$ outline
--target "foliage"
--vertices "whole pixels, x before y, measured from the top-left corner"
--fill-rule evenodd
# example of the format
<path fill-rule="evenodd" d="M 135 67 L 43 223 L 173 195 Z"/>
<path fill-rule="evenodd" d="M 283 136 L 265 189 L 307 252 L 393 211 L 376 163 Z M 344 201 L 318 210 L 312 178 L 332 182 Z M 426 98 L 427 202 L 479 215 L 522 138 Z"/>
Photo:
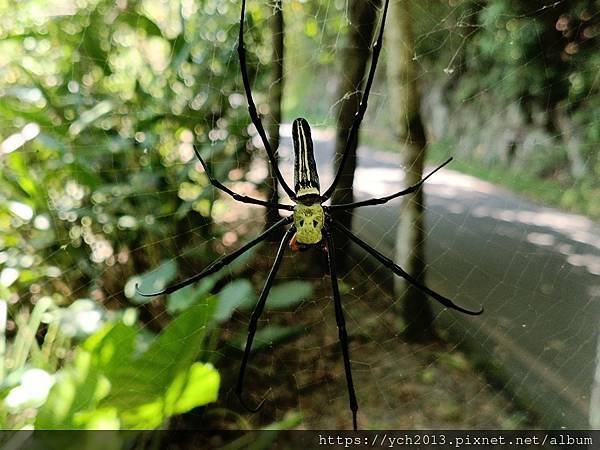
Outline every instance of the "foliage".
<path fill-rule="evenodd" d="M 421 65 L 420 85 L 423 96 L 424 117 L 430 134 L 429 138 L 436 161 L 448 154 L 455 155 L 454 167 L 514 189 L 542 201 L 586 214 L 596 219 L 600 217 L 600 204 L 595 200 L 600 194 L 600 153 L 598 145 L 600 134 L 600 107 L 596 69 L 600 63 L 598 51 L 598 4 L 589 0 L 562 2 L 499 0 L 484 1 L 413 2 L 415 34 L 417 38 L 415 58 Z M 388 132 L 389 117 L 381 114 L 362 129 L 365 142 L 387 147 L 394 137 Z"/>
<path fill-rule="evenodd" d="M 456 73 L 450 75 L 450 86 L 454 90 L 447 94 L 451 107 L 458 109 L 467 104 L 472 104 L 480 114 L 510 121 L 510 115 L 497 115 L 498 111 L 511 111 L 514 104 L 521 118 L 518 123 L 504 123 L 504 132 L 516 129 L 514 142 L 504 149 L 460 151 L 468 159 L 467 164 L 481 167 L 482 171 L 501 172 L 503 176 L 488 176 L 505 184 L 508 180 L 517 185 L 521 177 L 530 180 L 526 183 L 533 195 L 566 208 L 582 211 L 594 217 L 600 217 L 598 206 L 593 200 L 600 192 L 597 175 L 600 171 L 600 153 L 597 145 L 600 134 L 600 104 L 598 100 L 597 72 L 600 56 L 596 50 L 598 40 L 597 3 L 585 0 L 549 4 L 543 1 L 523 2 L 511 0 L 495 0 L 484 5 L 470 1 L 463 2 L 469 26 L 465 28 L 459 54 L 454 60 Z M 467 115 L 475 109 L 463 108 Z M 485 130 L 480 136 L 485 143 Z M 464 8 L 456 14 L 465 14 Z"/>
<path fill-rule="evenodd" d="M 68 277 L 68 286 L 83 287 L 91 280 L 96 286 L 112 291 L 119 288 L 107 279 L 116 265 L 140 271 L 159 262 L 158 247 L 144 245 L 193 227 L 195 240 L 204 240 L 211 235 L 211 218 L 220 203 L 214 201 L 213 189 L 205 189 L 209 182 L 193 163 L 192 142 L 196 141 L 207 156 L 210 153 L 215 172 L 224 180 L 236 162 L 243 161 L 247 118 L 237 91 L 238 68 L 236 64 L 222 64 L 230 59 L 231 49 L 221 43 L 234 41 L 237 9 L 225 3 L 217 9 L 214 2 L 201 2 L 190 10 L 165 10 L 148 2 L 115 2 L 102 0 L 77 10 L 73 4 L 71 14 L 37 16 L 38 1 L 2 4 L 2 60 L 0 60 L 0 107 L 3 114 L 0 182 L 0 229 L 2 231 L 3 263 L 18 273 L 17 279 L 4 284 L 2 297 L 9 295 L 5 284 L 14 284 L 16 289 L 38 283 L 34 292 L 55 291 L 54 279 Z M 170 239 L 161 249 L 174 253 L 193 243 L 186 235 Z M 67 275 L 62 271 L 77 260 L 78 269 Z M 131 262 L 131 250 L 136 249 L 135 261 Z M 203 15 L 195 14 L 198 8 L 204 8 Z"/>
<path fill-rule="evenodd" d="M 228 319 L 238 307 L 247 309 L 253 305 L 253 289 L 246 280 L 240 279 L 226 284 L 217 295 L 212 295 L 204 282 L 186 289 L 187 304 L 177 301 L 179 314 L 156 336 L 138 325 L 136 310 L 132 308 L 117 312 L 104 310 L 89 300 L 82 299 L 65 308 L 56 307 L 48 296 L 37 303 L 28 319 L 19 319 L 19 332 L 8 348 L 8 360 L 18 361 L 0 386 L 0 396 L 3 406 L 0 410 L 2 428 L 20 428 L 34 425 L 36 429 L 150 429 L 165 425 L 170 417 L 217 400 L 220 376 L 212 364 L 196 361 L 214 359 L 219 325 Z M 276 286 L 275 310 L 284 302 L 291 307 L 312 294 L 311 284 L 304 282 L 285 282 Z M 261 329 L 256 336 L 254 352 L 289 338 L 304 330 L 301 326 L 288 327 L 272 324 Z M 243 350 L 244 332 L 233 338 L 231 344 Z M 34 340 L 45 324 L 48 328 L 40 345 Z M 70 353 L 59 365 L 59 356 L 66 352 Z M 177 293 L 168 297 L 168 304 L 178 297 Z"/>
<path fill-rule="evenodd" d="M 192 142 L 197 144 L 223 182 L 234 172 L 236 181 L 245 181 L 242 170 L 250 161 L 250 129 L 235 52 L 240 2 L 205 0 L 181 3 L 98 0 L 67 2 L 32 0 L 17 3 L 0 0 L 0 333 L 0 421 L 4 428 L 40 427 L 45 428 L 150 428 L 162 425 L 172 416 L 216 399 L 219 375 L 207 361 L 215 363 L 220 327 L 239 308 L 248 308 L 257 295 L 247 279 L 231 281 L 223 277 L 246 267 L 250 253 L 222 273 L 167 297 L 165 307 L 135 293 L 136 281 L 149 291 L 192 273 L 216 257 L 212 244 L 221 245 L 222 230 L 211 222 L 227 209 L 193 159 Z M 250 67 L 271 57 L 263 29 L 253 22 L 266 20 L 270 11 L 254 1 L 249 7 L 247 37 Z M 250 72 L 258 105 L 262 106 L 264 70 Z M 264 342 L 273 344 L 286 332 L 280 328 Z M 292 297 L 295 289 L 310 292 L 304 284 L 291 286 Z M 164 259 L 173 255 L 183 255 L 181 259 Z"/>
<path fill-rule="evenodd" d="M 136 352 L 137 327 L 119 322 L 109 324 L 86 340 L 77 350 L 74 359 L 62 369 L 44 404 L 37 414 L 35 426 L 41 429 L 120 429 L 151 429 L 160 426 L 169 417 L 216 400 L 219 386 L 219 373 L 209 364 L 194 362 L 206 334 L 206 311 L 215 304 L 207 301 L 188 310 L 173 320 L 150 344 L 148 349 L 142 353 Z"/>
<path fill-rule="evenodd" d="M 138 281 L 144 290 L 155 290 L 195 272 L 224 250 L 224 230 L 212 222 L 228 209 L 195 163 L 191 143 L 197 143 L 220 180 L 242 181 L 250 159 L 251 133 L 235 55 L 239 1 L 194 0 L 182 2 L 87 0 L 72 2 L 29 0 L 16 2 L 0 0 L 0 399 L 0 423 L 5 427 L 155 427 L 166 423 L 170 417 L 216 399 L 219 375 L 210 364 L 218 365 L 220 327 L 256 301 L 256 287 L 240 275 L 252 253 L 222 272 L 167 297 L 164 304 L 134 293 Z M 416 8 L 417 58 L 427 74 L 422 83 L 443 82 L 451 105 L 470 103 L 487 115 L 505 104 L 515 104 L 558 136 L 566 136 L 562 115 L 567 115 L 567 127 L 579 138 L 584 174 L 575 177 L 572 152 L 565 146 L 535 154 L 523 170 L 505 164 L 491 170 L 473 149 L 465 166 L 505 183 L 507 179 L 560 204 L 598 216 L 598 191 L 600 120 L 597 90 L 597 7 L 590 1 L 558 2 L 545 9 L 546 2 L 507 0 L 438 2 L 430 0 Z M 333 123 L 334 83 L 343 63 L 335 57 L 349 27 L 343 2 L 307 2 L 292 0 L 286 6 L 286 109 L 288 117 L 306 115 L 315 123 Z M 251 81 L 261 114 L 269 114 L 264 101 L 271 54 L 266 24 L 271 12 L 262 2 L 249 2 L 246 32 Z M 274 287 L 267 307 L 290 309 L 312 294 L 308 282 L 287 282 Z M 254 352 L 294 336 L 304 329 L 270 324 L 258 331 Z M 245 346 L 244 331 L 228 341 L 239 350 Z M 375 91 L 385 92 L 380 75 Z"/>

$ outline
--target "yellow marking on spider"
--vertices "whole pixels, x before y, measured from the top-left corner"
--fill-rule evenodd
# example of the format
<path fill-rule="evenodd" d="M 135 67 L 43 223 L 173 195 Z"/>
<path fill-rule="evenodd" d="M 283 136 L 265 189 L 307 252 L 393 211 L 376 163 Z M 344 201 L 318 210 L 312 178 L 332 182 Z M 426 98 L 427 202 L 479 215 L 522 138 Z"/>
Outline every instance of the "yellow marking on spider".
<path fill-rule="evenodd" d="M 294 224 L 296 228 L 296 241 L 301 244 L 318 244 L 322 239 L 322 230 L 324 222 L 324 212 L 322 206 L 319 204 L 305 205 L 299 202 L 294 209 Z"/>

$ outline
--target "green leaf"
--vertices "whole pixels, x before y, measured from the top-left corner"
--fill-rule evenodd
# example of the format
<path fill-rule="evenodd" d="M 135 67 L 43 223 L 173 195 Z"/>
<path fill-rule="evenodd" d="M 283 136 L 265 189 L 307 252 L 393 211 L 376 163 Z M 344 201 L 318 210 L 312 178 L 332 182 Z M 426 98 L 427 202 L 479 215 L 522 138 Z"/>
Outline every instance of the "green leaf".
<path fill-rule="evenodd" d="M 189 308 L 173 320 L 152 343 L 147 351 L 127 365 L 122 366 L 111 379 L 113 388 L 107 398 L 102 401 L 102 407 L 114 406 L 123 411 L 127 411 L 126 418 L 127 425 L 135 428 L 152 427 L 158 426 L 165 419 L 164 414 L 158 417 L 159 422 L 155 423 L 152 416 L 157 414 L 157 407 L 161 412 L 165 405 L 165 396 L 167 391 L 175 389 L 172 383 L 181 383 L 181 374 L 186 372 L 195 360 L 202 346 L 207 327 L 202 321 L 208 310 L 206 304 L 200 304 Z"/>
<path fill-rule="evenodd" d="M 291 326 L 269 325 L 262 329 L 259 329 L 255 335 L 252 347 L 252 352 L 256 352 L 268 347 L 284 342 L 304 332 L 305 327 L 301 325 L 290 327 Z M 246 337 L 245 333 L 233 339 L 230 344 L 241 351 L 245 351 Z"/>
<path fill-rule="evenodd" d="M 117 323 L 109 324 L 88 338 L 82 345 L 82 349 L 88 352 L 92 355 L 94 365 L 100 368 L 102 372 L 109 376 L 130 363 L 132 358 L 136 343 L 137 331 L 134 327 L 126 325 L 122 321 Z"/>
<path fill-rule="evenodd" d="M 185 387 L 177 398 L 173 405 L 173 414 L 179 414 L 190 410 L 193 408 L 217 401 L 220 382 L 220 376 L 217 370 L 210 364 L 194 363 L 190 368 L 187 374 L 187 378 Z"/>
<path fill-rule="evenodd" d="M 159 264 L 159 266 L 151 271 L 141 275 L 130 278 L 125 285 L 124 292 L 127 297 L 129 297 L 132 302 L 139 305 L 147 303 L 152 300 L 152 297 L 145 297 L 138 294 L 135 289 L 136 282 L 139 284 L 139 290 L 142 292 L 154 292 L 162 290 L 168 283 L 174 279 L 177 269 L 175 262 L 171 260 Z"/>
<path fill-rule="evenodd" d="M 289 309 L 303 300 L 312 296 L 313 290 L 312 282 L 299 281 L 292 281 L 279 284 L 271 289 L 267 303 L 269 309 Z"/>
<path fill-rule="evenodd" d="M 57 381 L 50 391 L 47 400 L 38 412 L 36 420 L 36 428 L 41 429 L 71 428 L 76 429 L 86 428 L 86 422 L 81 420 L 82 411 L 93 410 L 98 401 L 106 394 L 109 388 L 105 376 L 109 376 L 121 367 L 129 364 L 134 344 L 136 332 L 134 328 L 119 322 L 104 327 L 85 341 L 77 353 L 72 363 L 59 373 Z M 94 417 L 95 422 L 102 420 L 97 413 Z"/>
<path fill-rule="evenodd" d="M 101 396 L 102 389 L 99 385 L 99 377 L 97 371 L 93 369 L 91 353 L 79 352 L 70 366 L 59 374 L 57 381 L 52 388 L 45 403 L 38 411 L 35 424 L 36 429 L 56 429 L 60 428 L 81 429 L 81 424 L 76 421 L 75 416 L 78 411 L 92 407 L 96 404 Z"/>
<path fill-rule="evenodd" d="M 106 30 L 104 13 L 103 15 L 99 8 L 95 8 L 89 15 L 89 25 L 80 32 L 82 37 L 82 49 L 86 50 L 82 53 L 89 58 L 102 69 L 105 75 L 108 75 L 112 72 L 109 64 L 108 52 L 103 48 L 102 43 L 107 42 L 106 35 L 101 31 Z"/>
<path fill-rule="evenodd" d="M 193 305 L 198 303 L 207 297 L 219 278 L 213 276 L 204 279 L 197 284 L 190 285 L 168 296 L 166 308 L 170 314 L 176 314 L 181 312 Z"/>
<path fill-rule="evenodd" d="M 45 403 L 40 409 L 36 421 L 36 428 L 54 429 L 59 428 L 70 428 L 77 429 L 103 427 L 138 429 L 158 428 L 170 416 L 213 401 L 217 398 L 220 378 L 213 366 L 194 362 L 201 348 L 207 328 L 206 323 L 212 307 L 207 302 L 189 308 L 176 318 L 153 340 L 147 351 L 136 357 L 134 352 L 138 329 L 120 322 L 106 326 L 86 340 L 79 349 L 73 361 L 62 370 Z"/>
<path fill-rule="evenodd" d="M 251 305 L 255 302 L 256 296 L 254 289 L 249 280 L 245 279 L 240 279 L 232 282 L 225 286 L 219 293 L 219 301 L 214 315 L 214 319 L 218 324 L 229 320 L 234 310 L 240 307 L 247 307 Z"/>
<path fill-rule="evenodd" d="M 24 158 L 24 154 L 20 152 L 15 152 L 7 158 L 8 164 L 15 176 L 15 180 L 24 193 L 32 199 L 34 199 L 39 206 L 43 204 L 40 200 L 40 195 L 36 185 L 32 179 L 32 175 L 30 171 L 30 168 Z"/>

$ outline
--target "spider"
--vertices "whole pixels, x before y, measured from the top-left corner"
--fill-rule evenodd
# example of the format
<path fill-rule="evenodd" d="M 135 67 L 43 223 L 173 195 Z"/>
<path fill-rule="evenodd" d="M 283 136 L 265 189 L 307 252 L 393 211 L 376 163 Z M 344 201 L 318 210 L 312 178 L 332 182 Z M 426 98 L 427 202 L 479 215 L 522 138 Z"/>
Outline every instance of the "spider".
<path fill-rule="evenodd" d="M 414 185 L 388 196 L 344 204 L 324 205 L 331 197 L 339 181 L 351 147 L 357 138 L 359 128 L 367 108 L 367 103 L 381 49 L 389 0 L 385 0 L 378 35 L 372 49 L 372 61 L 362 97 L 351 127 L 345 149 L 332 184 L 321 194 L 311 135 L 311 129 L 306 119 L 298 118 L 292 124 L 292 136 L 294 152 L 294 191 L 288 186 L 280 171 L 254 102 L 248 77 L 244 39 L 244 24 L 246 0 L 242 0 L 237 51 L 241 68 L 241 72 L 250 118 L 261 138 L 276 178 L 295 205 L 287 205 L 265 201 L 236 193 L 213 177 L 206 163 L 194 145 L 194 150 L 212 185 L 242 203 L 257 205 L 293 213 L 278 221 L 255 238 L 238 249 L 209 264 L 203 271 L 189 278 L 153 293 L 143 293 L 136 287 L 140 295 L 148 297 L 170 294 L 198 281 L 218 271 L 278 230 L 290 225 L 280 242 L 274 262 L 250 318 L 246 343 L 235 391 L 240 402 L 248 411 L 256 412 L 263 406 L 265 398 L 255 407 L 250 407 L 243 399 L 244 377 L 259 319 L 266 303 L 269 292 L 281 263 L 286 247 L 290 247 L 292 251 L 304 251 L 310 248 L 320 248 L 326 255 L 330 275 L 336 320 L 343 359 L 354 430 L 357 430 L 357 416 L 358 406 L 352 377 L 347 334 L 337 277 L 334 241 L 332 235 L 334 231 L 341 233 L 371 255 L 387 268 L 436 300 L 444 306 L 466 314 L 477 315 L 483 313 L 483 308 L 477 311 L 469 310 L 455 304 L 448 298 L 426 287 L 396 264 L 334 219 L 330 212 L 383 204 L 391 200 L 417 191 L 426 180 L 452 160 L 447 160 Z"/>

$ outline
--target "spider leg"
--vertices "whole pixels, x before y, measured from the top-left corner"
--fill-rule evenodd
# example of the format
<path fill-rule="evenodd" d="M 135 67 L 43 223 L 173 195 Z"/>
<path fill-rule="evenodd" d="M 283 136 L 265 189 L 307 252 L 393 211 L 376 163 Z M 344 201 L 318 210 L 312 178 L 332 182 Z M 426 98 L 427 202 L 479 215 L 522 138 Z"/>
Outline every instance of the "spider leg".
<path fill-rule="evenodd" d="M 251 351 L 253 341 L 257 328 L 258 321 L 264 309 L 269 292 L 271 288 L 280 265 L 286 248 L 295 232 L 293 225 L 286 233 L 282 239 L 273 264 L 256 305 L 252 313 L 248 329 L 247 339 L 243 357 L 240 367 L 235 393 L 242 404 L 246 409 L 252 412 L 258 411 L 262 406 L 266 399 L 262 400 L 259 405 L 253 408 L 248 406 L 242 398 L 243 386 L 245 372 Z"/>
<path fill-rule="evenodd" d="M 369 206 L 383 204 L 395 198 L 413 193 L 419 189 L 425 181 L 443 167 L 447 165 L 453 159 L 452 157 L 436 168 L 418 182 L 415 184 L 399 192 L 380 198 L 374 198 L 362 201 L 344 204 L 339 204 L 328 206 L 326 210 L 342 210 L 351 209 L 364 206 Z"/>
<path fill-rule="evenodd" d="M 215 178 L 213 176 L 206 163 L 201 156 L 195 144 L 193 147 L 196 155 L 204 169 L 208 177 L 211 184 L 216 188 L 226 193 L 236 200 L 248 204 L 253 204 L 268 207 L 266 208 L 281 209 L 291 211 L 295 208 L 291 205 L 278 204 L 262 200 L 239 194 L 226 187 Z"/>
<path fill-rule="evenodd" d="M 327 256 L 331 280 L 336 320 L 339 334 L 339 339 L 342 351 L 349 398 L 349 402 L 353 417 L 353 429 L 357 431 L 357 417 L 358 405 L 353 382 L 351 368 L 348 345 L 348 339 L 343 312 L 337 278 L 337 273 L 335 263 L 335 254 L 334 241 L 329 231 L 324 229 L 327 246 Z"/>
<path fill-rule="evenodd" d="M 322 196 L 322 201 L 329 199 L 332 195 L 340 179 L 346 162 L 350 152 L 349 151 L 358 136 L 358 131 L 366 111 L 368 103 L 368 99 L 373 81 L 379 57 L 381 50 L 387 13 L 389 4 L 389 0 L 385 0 L 379 33 L 376 41 L 373 47 L 373 51 L 370 69 L 358 110 L 353 121 L 348 137 L 348 140 L 334 179 L 331 185 Z"/>
<path fill-rule="evenodd" d="M 140 292 L 138 284 L 135 286 L 137 293 L 145 297 L 151 297 L 161 295 L 166 295 L 175 292 L 208 276 L 218 271 L 229 264 L 248 250 L 264 240 L 273 232 L 279 228 L 293 221 L 293 216 L 289 216 L 279 221 L 252 240 L 235 251 L 216 260 L 201 272 L 191 277 L 176 284 L 167 287 L 158 292 L 150 293 L 146 293 Z"/>
<path fill-rule="evenodd" d="M 295 199 L 295 193 L 288 185 L 284 179 L 280 171 L 273 151 L 268 140 L 267 136 L 260 118 L 259 118 L 253 98 L 251 90 L 249 78 L 247 70 L 246 53 L 243 34 L 244 32 L 244 23 L 246 0 L 242 0 L 242 5 L 240 19 L 240 24 L 238 40 L 238 46 L 237 50 L 241 68 L 241 73 L 248 104 L 248 109 L 250 117 L 260 136 L 266 151 L 276 177 L 285 191 L 291 199 Z"/>
<path fill-rule="evenodd" d="M 457 305 L 453 301 L 448 298 L 443 296 L 423 285 L 388 258 L 362 240 L 348 229 L 344 226 L 334 221 L 331 221 L 332 225 L 374 257 L 382 264 L 397 275 L 403 278 L 420 290 L 424 292 L 436 300 L 444 306 L 469 315 L 479 315 L 483 313 L 483 307 L 477 311 L 467 309 Z"/>

